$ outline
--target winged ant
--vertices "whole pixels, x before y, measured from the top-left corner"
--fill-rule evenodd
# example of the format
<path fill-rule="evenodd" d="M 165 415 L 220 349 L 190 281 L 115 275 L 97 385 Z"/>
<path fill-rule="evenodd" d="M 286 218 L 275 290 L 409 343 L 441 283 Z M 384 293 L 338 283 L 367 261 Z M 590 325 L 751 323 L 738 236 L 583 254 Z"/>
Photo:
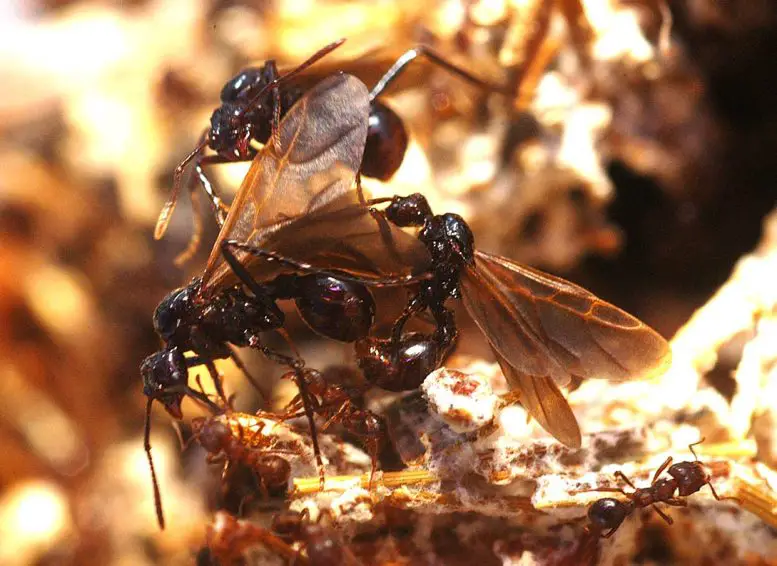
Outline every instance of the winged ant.
<path fill-rule="evenodd" d="M 622 493 L 628 500 L 624 501 L 608 497 L 597 500 L 588 508 L 589 532 L 604 538 L 609 538 L 614 534 L 626 518 L 639 508 L 652 507 L 664 521 L 671 525 L 674 521 L 656 505 L 662 503 L 672 506 L 686 506 L 687 502 L 685 498 L 701 490 L 707 484 L 716 500 L 738 500 L 733 497 L 719 497 L 712 484 L 710 475 L 699 460 L 693 447 L 705 441 L 703 438 L 688 446 L 694 457 L 694 461 L 686 461 L 674 463 L 670 455 L 656 471 L 649 486 L 645 488 L 637 488 L 621 470 L 615 473 L 616 477 L 626 483 L 634 491 L 628 492 L 621 488 L 611 487 L 597 488 L 589 491 Z M 665 470 L 670 477 L 660 477 Z"/>
<path fill-rule="evenodd" d="M 331 517 L 330 512 L 322 512 L 317 521 L 311 521 L 307 509 L 300 512 L 284 511 L 274 516 L 271 530 L 245 520 L 238 519 L 224 511 L 217 512 L 212 525 L 208 527 L 206 534 L 206 543 L 212 556 L 216 558 L 223 564 L 230 564 L 240 562 L 247 549 L 260 545 L 295 564 L 308 564 L 312 566 L 335 566 L 346 565 L 355 566 L 361 563 L 349 549 L 339 532 L 332 525 L 324 524 L 323 517 Z M 304 554 L 290 546 L 294 542 L 301 542 L 304 549 Z"/>
<path fill-rule="evenodd" d="M 291 466 L 283 456 L 296 453 L 290 450 L 277 448 L 271 444 L 264 445 L 256 440 L 264 440 L 262 436 L 264 421 L 258 421 L 251 431 L 245 430 L 239 419 L 234 417 L 227 420 L 217 417 L 196 417 L 191 421 L 192 435 L 208 453 L 207 459 L 208 463 L 218 463 L 224 466 L 222 477 L 226 477 L 231 473 L 233 466 L 241 464 L 252 470 L 258 480 L 261 492 L 266 496 L 271 492 L 286 490 L 291 472 Z M 236 431 L 231 428 L 229 424 L 236 424 Z M 255 419 L 254 415 L 250 415 L 251 419 Z"/>
<path fill-rule="evenodd" d="M 301 371 L 303 360 L 273 351 L 262 344 L 261 333 L 282 328 L 284 316 L 276 301 L 293 298 L 303 318 L 315 331 L 338 340 L 354 340 L 367 335 L 375 309 L 370 293 L 360 284 L 365 279 L 400 285 L 418 278 L 414 273 L 427 271 L 428 254 L 417 239 L 372 213 L 367 207 L 356 205 L 359 196 L 352 189 L 361 161 L 368 129 L 369 95 L 365 86 L 352 76 L 340 74 L 329 77 L 307 92 L 276 127 L 277 143 L 267 144 L 255 158 L 223 226 L 219 241 L 228 235 L 260 243 L 280 254 L 311 261 L 301 272 L 289 273 L 286 264 L 276 261 L 254 265 L 216 246 L 202 277 L 166 296 L 154 313 L 154 326 L 164 343 L 163 349 L 147 358 L 141 366 L 145 393 L 148 397 L 145 444 L 155 482 L 149 439 L 151 401 L 158 400 L 173 417 L 181 418 L 181 400 L 187 395 L 219 412 L 220 407 L 188 385 L 188 368 L 205 364 L 225 405 L 227 401 L 213 360 L 231 358 L 245 371 L 232 346 L 244 346 L 260 350 L 271 359 L 294 369 L 323 480 L 323 474 L 312 408 Z M 158 519 L 164 525 L 158 491 L 155 483 Z M 194 352 L 193 358 L 185 358 L 184 352 Z"/>
<path fill-rule="evenodd" d="M 274 136 L 273 127 L 303 95 L 303 91 L 288 82 L 343 44 L 346 39 L 341 39 L 322 48 L 297 67 L 281 76 L 274 60 L 269 60 L 259 67 L 250 67 L 241 71 L 224 85 L 220 95 L 221 105 L 212 112 L 209 128 L 204 131 L 194 149 L 175 169 L 172 192 L 159 215 L 155 229 L 155 239 L 162 238 L 167 229 L 179 195 L 186 167 L 193 161 L 196 177 L 211 203 L 219 226 L 223 224 L 228 207 L 219 196 L 204 170 L 205 166 L 233 162 L 252 161 L 258 152 L 251 142 L 265 144 Z M 411 62 L 421 57 L 476 86 L 486 91 L 511 95 L 505 88 L 488 82 L 453 64 L 427 46 L 419 45 L 403 53 L 369 92 L 368 131 L 361 164 L 359 170 L 362 175 L 383 180 L 390 179 L 402 163 L 408 143 L 408 135 L 402 120 L 393 110 L 378 99 Z M 180 264 L 188 260 L 198 248 L 201 231 L 201 221 L 195 210 L 195 228 L 188 247 L 175 261 Z M 190 194 L 196 210 L 199 195 L 191 184 Z M 215 154 L 203 155 L 209 147 Z"/>
<path fill-rule="evenodd" d="M 418 287 L 393 327 L 390 341 L 368 338 L 356 343 L 367 378 L 376 383 L 415 388 L 425 376 L 419 373 L 433 362 L 438 363 L 455 342 L 458 333 L 452 310 L 445 305 L 449 298 L 461 299 L 467 311 L 486 337 L 511 389 L 516 392 L 525 409 L 544 429 L 569 447 L 580 447 L 580 430 L 574 415 L 559 389 L 574 379 L 599 378 L 618 381 L 650 377 L 663 371 L 672 359 L 669 345 L 659 334 L 636 318 L 569 282 L 504 258 L 476 250 L 473 235 L 463 218 L 455 214 L 434 215 L 423 194 L 414 195 L 370 200 L 369 206 L 389 202 L 384 211 L 373 210 L 373 214 L 383 217 L 395 226 L 419 228 L 418 238 L 430 256 L 428 278 L 415 280 Z M 275 259 L 304 269 L 304 264 L 284 258 L 250 240 L 237 239 L 221 243 L 223 250 L 237 250 L 258 258 Z M 432 336 L 403 336 L 404 327 L 409 318 L 428 309 L 438 326 Z M 413 360 L 417 375 L 404 368 L 413 340 L 418 340 L 417 351 L 424 355 Z M 363 278 L 365 285 L 380 285 L 380 281 Z"/>

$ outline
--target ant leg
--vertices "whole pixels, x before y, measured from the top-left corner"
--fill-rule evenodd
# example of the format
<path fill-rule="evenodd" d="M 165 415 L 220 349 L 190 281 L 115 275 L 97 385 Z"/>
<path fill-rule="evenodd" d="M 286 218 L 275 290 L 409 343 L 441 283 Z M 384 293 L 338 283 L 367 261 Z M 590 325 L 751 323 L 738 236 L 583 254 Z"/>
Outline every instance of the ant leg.
<path fill-rule="evenodd" d="M 217 222 L 220 228 L 225 220 L 225 213 L 228 213 L 229 207 L 219 195 L 210 179 L 204 171 L 203 166 L 207 166 L 246 161 L 252 161 L 256 154 L 256 150 L 252 150 L 244 159 L 228 159 L 218 155 L 210 155 L 202 158 L 195 163 L 195 172 L 202 188 L 208 196 L 212 206 Z"/>
<path fill-rule="evenodd" d="M 693 455 L 696 461 L 699 461 L 698 456 L 693 447 L 701 444 L 705 441 L 705 437 L 702 437 L 697 441 L 693 443 L 688 446 L 689 449 Z"/>
<path fill-rule="evenodd" d="M 176 167 L 173 177 L 173 188 L 170 197 L 165 203 L 158 217 L 154 232 L 154 237 L 157 241 L 163 237 L 168 227 L 173 212 L 176 206 L 182 183 L 182 179 L 184 171 L 188 163 L 200 155 L 207 145 L 208 141 L 207 130 L 201 135 L 200 140 L 191 153 L 187 155 L 181 163 Z"/>
<path fill-rule="evenodd" d="M 232 346 L 228 346 L 230 353 L 230 357 L 235 365 L 238 367 L 261 397 L 263 402 L 266 402 L 266 395 L 253 375 L 249 371 L 237 354 L 236 350 Z"/>
<path fill-rule="evenodd" d="M 417 294 L 411 298 L 401 315 L 396 320 L 392 328 L 391 338 L 394 345 L 396 345 L 400 343 L 404 326 L 411 317 L 425 309 L 427 306 L 420 294 Z"/>
<path fill-rule="evenodd" d="M 670 517 L 664 512 L 656 505 L 655 504 L 651 506 L 653 507 L 653 508 L 660 517 L 670 525 L 672 525 L 674 520 Z"/>
<path fill-rule="evenodd" d="M 637 489 L 633 483 L 631 481 L 624 473 L 619 470 L 614 473 L 615 477 L 620 479 L 633 489 L 635 490 Z"/>
<path fill-rule="evenodd" d="M 144 435 L 144 449 L 146 453 L 151 475 L 155 507 L 158 523 L 161 530 L 165 529 L 165 523 L 161 499 L 161 494 L 151 452 L 150 436 L 151 418 L 151 411 L 153 398 L 148 398 L 147 403 L 145 416 Z"/>
<path fill-rule="evenodd" d="M 342 420 L 344 415 L 350 408 L 350 402 L 346 401 L 335 414 L 331 417 L 324 423 L 320 429 L 322 432 L 327 430 L 334 423 Z"/>
<path fill-rule="evenodd" d="M 432 63 L 484 90 L 496 92 L 511 97 L 515 94 L 511 92 L 506 87 L 494 84 L 486 80 L 477 77 L 468 71 L 450 62 L 428 46 L 420 45 L 404 52 L 376 84 L 370 93 L 370 103 L 384 92 L 387 88 L 406 68 L 409 64 L 420 56 L 422 56 Z"/>
<path fill-rule="evenodd" d="M 229 406 L 229 402 L 224 391 L 221 377 L 218 372 L 212 360 L 205 360 L 205 365 L 209 372 L 212 380 L 216 389 L 217 395 L 221 399 L 225 406 Z"/>
<path fill-rule="evenodd" d="M 428 274 L 371 280 L 349 275 L 343 272 L 335 272 L 318 268 L 310 264 L 290 259 L 270 250 L 265 250 L 249 244 L 239 242 L 235 240 L 224 240 L 221 244 L 222 252 L 227 262 L 240 280 L 254 292 L 254 286 L 258 285 L 249 274 L 245 279 L 240 272 L 247 274 L 245 268 L 240 269 L 241 265 L 232 250 L 239 250 L 260 258 L 270 261 L 276 261 L 295 270 L 331 276 L 341 280 L 380 287 L 397 286 L 405 286 L 409 284 L 429 279 Z"/>
<path fill-rule="evenodd" d="M 311 432 L 311 438 L 319 474 L 321 491 L 323 491 L 325 486 L 325 474 L 324 467 L 318 440 L 318 434 L 315 422 L 313 410 L 303 373 L 299 368 L 295 368 L 294 374 L 300 394 L 302 402 Z"/>
<path fill-rule="evenodd" d="M 652 478 L 651 485 L 656 483 L 657 480 L 663 471 L 672 463 L 673 459 L 670 455 L 667 458 L 657 470 Z"/>
<path fill-rule="evenodd" d="M 672 506 L 685 507 L 687 506 L 687 501 L 678 497 L 674 497 L 664 501 L 664 503 L 665 503 Z"/>
<path fill-rule="evenodd" d="M 194 256 L 200 245 L 203 231 L 203 227 L 202 218 L 200 214 L 200 194 L 195 190 L 194 186 L 189 184 L 189 192 L 192 209 L 193 230 L 188 243 L 187 247 L 174 258 L 173 263 L 178 267 L 182 266 L 186 263 Z"/>

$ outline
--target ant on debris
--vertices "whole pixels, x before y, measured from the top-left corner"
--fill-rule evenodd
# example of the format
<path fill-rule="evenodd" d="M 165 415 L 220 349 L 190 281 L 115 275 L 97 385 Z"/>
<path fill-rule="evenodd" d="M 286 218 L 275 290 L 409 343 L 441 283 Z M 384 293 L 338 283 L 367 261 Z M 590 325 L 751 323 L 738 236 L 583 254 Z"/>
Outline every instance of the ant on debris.
<path fill-rule="evenodd" d="M 252 140 L 265 145 L 272 137 L 276 146 L 279 142 L 273 126 L 303 97 L 303 90 L 287 83 L 292 79 L 343 44 L 346 39 L 341 39 L 324 47 L 288 73 L 280 76 L 275 60 L 268 60 L 262 67 L 250 67 L 241 71 L 224 85 L 220 96 L 221 104 L 212 114 L 209 128 L 204 131 L 195 149 L 175 168 L 172 194 L 158 217 L 154 238 L 160 239 L 165 233 L 178 198 L 186 165 L 193 161 L 197 178 L 212 204 L 218 224 L 223 225 L 228 208 L 218 195 L 203 169 L 206 165 L 253 160 L 259 151 L 251 145 Z M 362 175 L 386 181 L 392 177 L 402 162 L 408 143 L 408 134 L 400 116 L 377 99 L 413 60 L 422 57 L 453 74 L 486 91 L 512 95 L 506 88 L 488 82 L 453 64 L 427 46 L 417 46 L 403 53 L 369 92 L 369 112 L 367 138 L 360 169 Z M 176 263 L 183 263 L 191 257 L 199 245 L 201 225 L 196 219 L 195 231 L 187 249 L 176 259 Z M 197 194 L 192 187 L 190 194 L 196 207 Z M 206 148 L 213 150 L 215 155 L 202 156 Z"/>
<path fill-rule="evenodd" d="M 333 384 L 336 367 L 322 372 L 306 368 L 302 370 L 307 389 L 313 400 L 312 407 L 314 412 L 326 421 L 318 430 L 325 431 L 333 424 L 340 423 L 346 431 L 360 438 L 365 444 L 371 460 L 371 480 L 376 470 L 380 445 L 385 435 L 385 426 L 383 420 L 373 412 L 357 406 L 356 401 L 365 390 L 365 386 L 357 387 L 350 387 L 346 384 Z M 286 419 L 298 416 L 303 403 L 299 395 L 288 404 Z"/>
<path fill-rule="evenodd" d="M 629 498 L 626 502 L 613 498 L 603 498 L 596 501 L 590 506 L 587 514 L 590 521 L 589 532 L 604 538 L 609 538 L 614 534 L 626 518 L 637 509 L 652 506 L 661 518 L 671 525 L 674 521 L 657 506 L 657 502 L 680 507 L 688 505 L 685 498 L 699 491 L 704 485 L 708 485 L 716 500 L 738 500 L 733 497 L 719 497 L 711 482 L 711 477 L 699 460 L 693 447 L 704 442 L 704 438 L 688 446 L 694 457 L 695 461 L 685 461 L 672 464 L 673 459 L 669 455 L 655 473 L 649 487 L 637 488 L 620 470 L 615 473 L 616 477 L 624 481 L 633 491 L 629 493 L 621 488 L 605 487 L 586 491 L 611 492 L 618 492 Z M 671 478 L 659 478 L 665 470 Z"/>
<path fill-rule="evenodd" d="M 230 418 L 230 422 L 235 423 L 238 429 L 236 433 L 221 417 L 196 417 L 191 421 L 192 435 L 208 453 L 207 462 L 224 464 L 223 476 L 227 476 L 236 464 L 242 464 L 254 471 L 259 481 L 260 490 L 268 497 L 270 491 L 286 490 L 291 473 L 291 465 L 281 455 L 295 454 L 291 450 L 277 450 L 272 446 L 254 446 L 261 436 L 265 423 L 259 420 L 254 430 L 249 433 L 244 430 L 238 418 Z"/>
<path fill-rule="evenodd" d="M 233 346 L 257 348 L 270 359 L 299 371 L 304 365 L 301 359 L 276 352 L 262 345 L 261 333 L 281 329 L 285 318 L 276 302 L 293 298 L 304 321 L 317 333 L 348 342 L 367 336 L 374 314 L 374 301 L 367 288 L 340 275 L 342 268 L 357 266 L 361 273 L 372 273 L 383 284 L 405 284 L 413 279 L 412 270 L 423 271 L 427 257 L 424 248 L 414 237 L 385 222 L 378 222 L 366 206 L 349 206 L 356 194 L 352 189 L 360 163 L 367 132 L 368 94 L 365 86 L 349 75 L 333 75 L 308 91 L 277 126 L 278 146 L 269 143 L 257 156 L 223 228 L 222 234 L 245 231 L 271 239 L 278 254 L 319 261 L 319 267 L 309 266 L 292 274 L 282 272 L 285 265 L 279 260 L 252 267 L 251 273 L 231 251 L 216 245 L 202 277 L 166 296 L 154 312 L 154 327 L 164 343 L 163 349 L 147 358 L 140 367 L 150 412 L 152 400 L 158 400 L 174 418 L 181 419 L 181 402 L 187 395 L 219 413 L 222 409 L 188 384 L 188 367 L 204 364 L 210 373 L 220 399 L 227 404 L 220 378 L 213 363 L 215 359 L 232 358 L 259 391 L 259 384 L 251 378 L 233 350 Z M 313 444 L 322 477 L 323 473 L 313 417 L 303 377 L 298 372 L 297 381 L 311 429 Z M 146 451 L 151 461 L 147 414 Z M 264 205 L 256 212 L 254 201 L 257 197 Z M 276 173 L 268 180 L 262 175 L 270 170 Z M 196 354 L 191 359 L 183 356 L 188 350 Z M 158 506 L 159 525 L 164 523 Z"/>
<path fill-rule="evenodd" d="M 428 259 L 411 268 L 417 287 L 406 308 L 395 322 L 388 341 L 370 337 L 357 343 L 357 358 L 368 380 L 392 390 L 415 389 L 426 376 L 422 372 L 437 367 L 455 344 L 458 333 L 453 310 L 445 304 L 449 298 L 461 299 L 467 311 L 487 338 L 512 390 L 519 393 L 522 405 L 539 424 L 564 444 L 573 447 L 580 447 L 581 435 L 575 416 L 558 387 L 573 379 L 601 378 L 619 381 L 645 377 L 662 371 L 672 358 L 668 343 L 657 333 L 639 320 L 572 283 L 501 257 L 475 250 L 473 233 L 464 219 L 455 214 L 434 215 L 424 195 L 417 193 L 409 196 L 373 199 L 364 203 L 370 206 L 389 202 L 384 210 L 369 208 L 376 221 L 383 217 L 391 226 L 420 228 L 417 239 L 425 249 Z M 288 260 L 294 253 L 279 257 L 273 243 L 228 232 L 229 239 L 221 240 L 222 251 L 239 250 L 245 262 L 264 258 L 269 263 L 276 261 L 297 269 L 309 267 L 305 262 Z M 438 326 L 432 335 L 403 335 L 404 326 L 411 317 L 427 309 Z M 385 282 L 356 275 L 355 280 L 367 285 L 381 286 Z M 424 265 L 426 278 L 417 270 Z"/>
<path fill-rule="evenodd" d="M 223 511 L 217 512 L 213 524 L 208 527 L 206 536 L 207 544 L 212 556 L 216 558 L 223 564 L 231 564 L 239 561 L 247 549 L 260 544 L 295 564 L 308 564 L 312 566 L 356 566 L 360 563 L 347 546 L 338 532 L 331 526 L 322 524 L 323 516 L 331 516 L 330 512 L 322 512 L 317 522 L 310 521 L 307 509 L 301 512 L 283 511 L 273 518 L 272 531 L 247 521 L 238 519 Z M 294 549 L 289 543 L 300 542 L 304 547 L 305 555 Z"/>

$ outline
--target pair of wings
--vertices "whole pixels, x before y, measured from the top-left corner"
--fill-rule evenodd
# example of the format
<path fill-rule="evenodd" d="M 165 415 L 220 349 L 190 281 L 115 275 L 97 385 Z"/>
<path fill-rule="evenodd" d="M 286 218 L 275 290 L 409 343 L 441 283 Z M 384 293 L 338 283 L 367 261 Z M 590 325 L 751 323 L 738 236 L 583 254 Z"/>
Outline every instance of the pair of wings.
<path fill-rule="evenodd" d="M 238 282 L 221 254 L 221 242 L 233 240 L 280 255 L 322 270 L 343 272 L 368 281 L 409 279 L 429 271 L 430 259 L 424 244 L 361 204 L 353 188 L 365 148 L 370 110 L 369 92 L 361 81 L 347 74 L 335 74 L 322 81 L 310 90 L 288 111 L 279 125 L 277 139 L 271 139 L 254 159 L 240 187 L 212 251 L 202 278 L 201 296 L 206 297 Z M 280 264 L 237 250 L 238 259 L 259 282 L 269 280 L 283 268 Z"/>
<path fill-rule="evenodd" d="M 665 339 L 644 323 L 620 309 L 600 299 L 588 291 L 565 280 L 513 262 L 505 258 L 477 251 L 474 264 L 467 267 L 461 281 L 462 298 L 466 309 L 487 338 L 511 389 L 517 392 L 522 405 L 539 424 L 561 442 L 571 447 L 580 447 L 581 435 L 575 416 L 558 387 L 567 385 L 573 377 L 583 379 L 595 378 L 616 381 L 650 378 L 664 372 L 671 361 L 671 351 Z"/>
<path fill-rule="evenodd" d="M 319 269 L 350 274 L 368 284 L 387 279 L 411 278 L 430 271 L 430 258 L 424 245 L 360 203 L 353 186 L 361 163 L 366 140 L 370 101 L 366 86 L 351 75 L 337 74 L 325 79 L 309 91 L 282 119 L 276 140 L 271 139 L 253 161 L 235 199 L 209 259 L 200 292 L 206 297 L 238 281 L 223 259 L 220 243 L 228 239 L 273 252 Z M 670 359 L 668 344 L 654 331 L 635 318 L 576 285 L 496 256 L 476 251 L 475 261 L 462 274 L 461 289 L 465 307 L 488 339 L 512 389 L 518 391 L 521 403 L 542 427 L 566 445 L 580 446 L 580 431 L 572 411 L 557 387 L 568 383 L 572 377 L 623 380 L 639 378 L 661 371 Z M 238 250 L 238 259 L 259 282 L 272 278 L 284 266 Z"/>

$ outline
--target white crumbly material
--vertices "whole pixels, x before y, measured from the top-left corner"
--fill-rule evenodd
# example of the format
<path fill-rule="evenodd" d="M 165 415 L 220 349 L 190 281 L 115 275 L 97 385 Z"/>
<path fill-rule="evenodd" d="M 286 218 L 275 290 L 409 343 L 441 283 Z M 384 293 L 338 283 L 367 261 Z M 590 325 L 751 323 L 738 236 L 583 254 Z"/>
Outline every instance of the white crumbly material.
<path fill-rule="evenodd" d="M 443 367 L 429 374 L 423 383 L 421 388 L 429 403 L 430 409 L 434 412 L 454 431 L 460 433 L 466 433 L 475 431 L 490 423 L 494 417 L 498 400 L 492 391 L 489 381 L 477 374 L 468 374 Z"/>

